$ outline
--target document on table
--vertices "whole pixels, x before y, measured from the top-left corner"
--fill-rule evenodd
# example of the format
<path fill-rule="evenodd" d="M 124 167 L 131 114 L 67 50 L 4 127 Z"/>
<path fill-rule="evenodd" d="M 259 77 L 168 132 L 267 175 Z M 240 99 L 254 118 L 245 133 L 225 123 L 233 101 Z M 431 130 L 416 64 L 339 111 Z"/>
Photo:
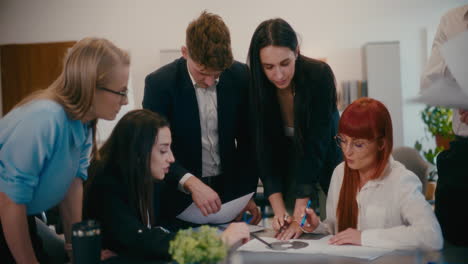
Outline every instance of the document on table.
<path fill-rule="evenodd" d="M 430 87 L 427 89 L 421 92 L 420 96 L 409 100 L 411 102 L 417 102 L 432 105 L 454 108 L 468 108 L 468 76 L 467 72 L 468 66 L 468 31 L 467 31 L 448 41 L 442 46 L 441 53 L 454 79 L 441 76 L 437 79 L 434 79 Z"/>
<path fill-rule="evenodd" d="M 204 216 L 198 207 L 193 203 L 177 216 L 178 219 L 188 222 L 199 224 L 222 224 L 230 222 L 236 218 L 239 214 L 245 207 L 253 195 L 253 192 L 248 194 L 223 204 L 222 203 L 221 209 L 217 213 Z"/>
<path fill-rule="evenodd" d="M 248 228 L 250 233 L 253 233 L 265 230 L 265 227 L 257 225 L 255 225 L 247 224 Z M 218 226 L 222 228 L 222 229 L 226 229 L 227 228 L 229 224 L 223 224 Z"/>
<path fill-rule="evenodd" d="M 338 246 L 334 245 L 329 245 L 328 241 L 332 236 L 330 235 L 318 240 L 294 239 L 287 241 L 283 241 L 268 237 L 263 237 L 261 238 L 273 245 L 273 248 L 277 248 L 275 245 L 282 244 L 281 249 L 279 250 L 269 249 L 266 245 L 255 239 L 250 240 L 250 241 L 242 246 L 237 250 L 241 251 L 264 252 L 272 252 L 310 254 L 323 254 L 358 258 L 363 259 L 372 260 L 377 258 L 392 251 L 393 250 L 387 249 L 359 246 L 347 245 Z"/>

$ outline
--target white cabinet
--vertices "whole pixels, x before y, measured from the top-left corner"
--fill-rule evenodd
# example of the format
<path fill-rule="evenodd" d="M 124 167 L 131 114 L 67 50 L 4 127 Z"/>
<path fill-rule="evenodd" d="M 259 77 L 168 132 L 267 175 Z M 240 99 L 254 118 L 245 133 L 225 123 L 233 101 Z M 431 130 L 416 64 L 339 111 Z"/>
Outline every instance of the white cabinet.
<path fill-rule="evenodd" d="M 399 42 L 380 42 L 376 43 L 367 43 L 364 47 L 363 53 L 364 53 L 363 71 L 364 77 L 368 82 L 368 96 L 384 103 L 388 109 L 391 115 L 393 127 L 394 148 L 400 146 L 404 146 L 403 121 L 403 104 L 401 82 L 400 57 L 400 51 Z"/>

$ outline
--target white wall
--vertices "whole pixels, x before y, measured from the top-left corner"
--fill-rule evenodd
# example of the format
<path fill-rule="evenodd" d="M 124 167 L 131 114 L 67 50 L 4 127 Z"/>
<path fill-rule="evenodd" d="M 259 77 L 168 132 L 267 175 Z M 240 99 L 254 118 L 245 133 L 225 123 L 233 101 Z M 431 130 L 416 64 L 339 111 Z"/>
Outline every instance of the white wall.
<path fill-rule="evenodd" d="M 417 94 L 419 90 L 419 78 L 427 41 L 423 36 L 423 31 L 434 32 L 442 14 L 451 8 L 468 3 L 468 0 L 305 0 L 282 1 L 278 0 L 239 0 L 235 1 L 217 0 L 182 1 L 140 0 L 135 1 L 119 0 L 82 0 L 78 1 L 46 0 L 29 1 L 25 0 L 0 0 L 0 44 L 78 40 L 86 36 L 99 36 L 109 38 L 119 46 L 130 50 L 132 57 L 132 75 L 135 105 L 141 106 L 145 76 L 160 66 L 159 53 L 160 49 L 174 49 L 183 45 L 186 25 L 205 9 L 221 15 L 231 30 L 232 44 L 235 58 L 241 61 L 245 61 L 250 38 L 256 26 L 263 20 L 274 17 L 281 17 L 289 21 L 302 38 L 302 53 L 314 57 L 325 57 L 335 72 L 338 81 L 343 80 L 362 79 L 362 66 L 361 49 L 364 43 L 384 41 L 399 41 L 401 50 L 401 62 L 403 98 L 406 99 Z M 403 109 L 404 121 L 405 145 L 413 145 L 414 141 L 422 136 L 424 127 L 417 112 L 423 107 L 405 104 Z"/>

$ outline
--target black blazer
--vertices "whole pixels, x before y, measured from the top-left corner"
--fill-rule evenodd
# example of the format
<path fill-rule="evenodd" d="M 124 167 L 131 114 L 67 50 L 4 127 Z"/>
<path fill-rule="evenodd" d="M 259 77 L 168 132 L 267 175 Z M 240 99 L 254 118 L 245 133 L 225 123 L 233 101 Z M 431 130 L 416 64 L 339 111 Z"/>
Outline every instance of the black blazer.
<path fill-rule="evenodd" d="M 200 121 L 198 104 L 194 87 L 189 75 L 185 58 L 179 58 L 173 62 L 153 72 L 146 77 L 143 104 L 143 108 L 162 114 L 169 120 L 172 134 L 172 148 L 176 161 L 171 167 L 166 177 L 167 182 L 174 188 L 183 175 L 189 172 L 197 177 L 201 177 L 202 169 L 202 153 Z M 223 190 L 216 190 L 220 196 L 223 202 L 230 200 L 240 195 L 255 191 L 258 177 L 253 168 L 251 145 L 248 133 L 249 129 L 247 92 L 249 87 L 249 75 L 247 66 L 235 61 L 232 66 L 222 72 L 217 85 L 218 119 L 219 152 L 224 186 L 230 187 Z M 171 202 L 170 212 L 164 212 L 170 216 L 179 213 L 192 202 L 191 196 L 173 189 L 167 193 Z"/>
<path fill-rule="evenodd" d="M 119 172 L 108 168 L 104 169 L 97 168 L 92 181 L 87 183 L 83 206 L 83 219 L 94 219 L 100 222 L 102 233 L 102 243 L 103 249 L 109 249 L 115 252 L 121 257 L 129 257 L 132 259 L 169 259 L 169 243 L 175 236 L 174 232 L 167 233 L 163 229 L 154 226 L 161 224 L 158 219 L 159 212 L 156 205 L 154 214 L 155 222 L 151 229 L 146 226 L 141 219 L 137 208 L 131 205 L 128 198 L 127 185 L 119 181 L 117 175 Z M 154 192 L 155 201 L 157 205 L 161 199 L 159 197 L 158 185 L 155 185 Z"/>
<path fill-rule="evenodd" d="M 334 75 L 327 63 L 301 56 L 296 63 L 294 107 L 295 137 L 297 141 L 297 122 L 303 127 L 303 135 L 302 154 L 296 154 L 291 166 L 286 165 L 285 156 L 292 144 L 285 134 L 280 107 L 277 101 L 271 106 L 271 112 L 265 123 L 265 134 L 266 144 L 264 154 L 269 155 L 268 162 L 260 165 L 261 178 L 264 183 L 266 196 L 283 191 L 284 176 L 291 175 L 295 178 L 295 192 L 296 198 L 312 197 L 316 199 L 316 184 L 320 183 L 323 190 L 327 192 L 333 170 L 342 159 L 340 150 L 333 140 L 338 128 L 339 115 L 336 105 L 336 91 Z M 298 153 L 296 143 L 294 149 Z"/>

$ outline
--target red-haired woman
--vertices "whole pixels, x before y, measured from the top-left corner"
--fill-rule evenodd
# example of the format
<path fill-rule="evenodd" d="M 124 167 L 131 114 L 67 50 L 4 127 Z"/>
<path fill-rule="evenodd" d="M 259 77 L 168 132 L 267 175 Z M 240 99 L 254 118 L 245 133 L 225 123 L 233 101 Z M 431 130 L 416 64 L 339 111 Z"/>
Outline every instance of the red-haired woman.
<path fill-rule="evenodd" d="M 379 101 L 369 98 L 362 98 L 357 100 L 345 109 L 339 122 L 338 133 L 336 139 L 343 152 L 345 161 L 338 165 L 333 174 L 327 199 L 327 219 L 321 223 L 313 211 L 307 208 L 307 222 L 303 229 L 307 232 L 334 234 L 328 243 L 336 245 L 349 244 L 396 249 L 412 248 L 437 249 L 442 248 L 443 240 L 440 227 L 431 207 L 425 200 L 421 192 L 421 181 L 401 164 L 393 159 L 391 155 L 393 143 L 391 116 L 385 106 Z"/>

